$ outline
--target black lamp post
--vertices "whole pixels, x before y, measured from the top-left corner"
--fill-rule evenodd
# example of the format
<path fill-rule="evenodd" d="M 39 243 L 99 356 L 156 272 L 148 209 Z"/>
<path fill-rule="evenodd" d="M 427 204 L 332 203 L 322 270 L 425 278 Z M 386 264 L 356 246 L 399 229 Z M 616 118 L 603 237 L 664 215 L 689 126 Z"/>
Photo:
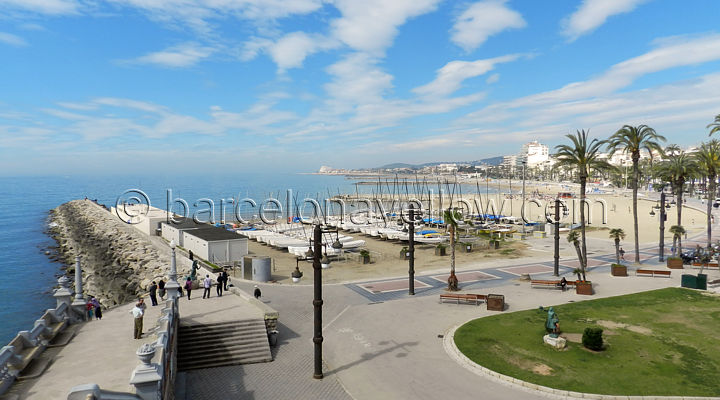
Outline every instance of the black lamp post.
<path fill-rule="evenodd" d="M 560 232 L 559 230 L 560 226 L 560 211 L 561 203 L 560 199 L 556 199 L 555 202 L 554 230 L 554 261 L 553 276 L 559 276 L 559 254 Z"/>
<path fill-rule="evenodd" d="M 665 199 L 666 201 L 664 190 L 660 195 L 660 205 L 659 209 L 660 213 L 659 219 L 660 219 L 659 231 L 660 229 L 659 238 L 659 261 L 664 261 L 664 235 L 665 225 L 664 225 L 666 218 L 666 214 Z"/>
<path fill-rule="evenodd" d="M 414 222 L 415 216 L 413 204 L 409 204 L 409 225 L 408 229 L 409 247 L 409 271 L 408 269 L 409 277 L 409 290 L 408 295 L 415 295 L 414 288 L 414 227 Z"/>
<path fill-rule="evenodd" d="M 314 372 L 313 377 L 316 379 L 323 379 L 322 364 L 322 344 L 323 340 L 322 331 L 322 307 L 323 303 L 322 296 L 322 285 L 321 278 L 322 274 L 320 258 L 322 251 L 322 231 L 319 224 L 315 226 L 313 234 L 314 242 L 313 262 L 314 278 L 314 298 L 313 302 L 314 314 L 314 335 L 313 339 L 314 347 Z"/>

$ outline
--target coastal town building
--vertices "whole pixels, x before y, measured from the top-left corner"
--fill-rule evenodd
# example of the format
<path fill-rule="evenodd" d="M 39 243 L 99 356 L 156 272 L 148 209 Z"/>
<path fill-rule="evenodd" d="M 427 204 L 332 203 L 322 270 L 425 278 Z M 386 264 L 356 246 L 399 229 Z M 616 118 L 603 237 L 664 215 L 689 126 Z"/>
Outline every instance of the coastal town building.
<path fill-rule="evenodd" d="M 163 222 L 161 225 L 161 236 L 169 242 L 173 241 L 181 247 L 185 247 L 183 239 L 183 232 L 188 230 L 201 229 L 212 227 L 211 225 L 204 223 L 199 223 L 190 218 L 184 218 L 183 220 L 176 223 L 172 222 Z"/>
<path fill-rule="evenodd" d="M 537 141 L 532 141 L 524 144 L 518 157 L 518 162 L 523 163 L 521 162 L 525 161 L 528 167 L 535 167 L 540 165 L 549 161 L 550 158 L 548 146 L 540 143 Z"/>
<path fill-rule="evenodd" d="M 243 256 L 248 255 L 248 239 L 240 236 L 236 233 L 217 227 L 209 227 L 205 228 L 191 229 L 182 231 L 182 242 L 186 250 L 191 251 L 199 257 L 212 263 L 227 263 L 241 260 Z"/>

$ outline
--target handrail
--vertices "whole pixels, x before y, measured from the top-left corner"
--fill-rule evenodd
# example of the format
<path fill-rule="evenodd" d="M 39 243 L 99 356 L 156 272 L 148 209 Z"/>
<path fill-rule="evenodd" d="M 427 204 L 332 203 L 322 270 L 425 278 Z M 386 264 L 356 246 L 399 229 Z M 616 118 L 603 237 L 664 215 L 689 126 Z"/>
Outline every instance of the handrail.
<path fill-rule="evenodd" d="M 68 319 L 70 310 L 69 305 L 63 302 L 53 309 L 47 309 L 40 319 L 35 321 L 32 329 L 21 331 L 9 342 L 15 345 L 9 345 L 5 346 L 0 349 L 0 395 L 6 392 L 12 385 L 23 368 L 34 358 L 45 350 L 47 343 L 52 337 L 47 336 L 53 333 L 49 325 L 51 323 L 58 323 Z M 23 353 L 26 348 L 38 349 L 30 352 Z"/>

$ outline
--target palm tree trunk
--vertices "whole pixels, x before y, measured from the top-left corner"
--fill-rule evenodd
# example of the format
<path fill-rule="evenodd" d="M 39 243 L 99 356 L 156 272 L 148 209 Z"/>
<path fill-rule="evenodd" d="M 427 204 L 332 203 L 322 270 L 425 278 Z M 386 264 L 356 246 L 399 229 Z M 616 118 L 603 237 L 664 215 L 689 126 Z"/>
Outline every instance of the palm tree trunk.
<path fill-rule="evenodd" d="M 455 228 L 453 224 L 450 224 L 449 228 L 450 232 L 451 261 L 451 267 L 450 276 L 448 279 L 448 290 L 454 291 L 458 290 L 458 282 L 457 278 L 455 274 L 455 240 L 454 236 Z"/>
<path fill-rule="evenodd" d="M 582 252 L 580 247 L 580 243 L 578 241 L 574 241 L 574 246 L 576 250 L 581 267 L 582 279 L 584 281 L 586 280 L 585 276 L 584 271 L 582 268 Z M 580 278 L 579 274 L 578 273 L 578 278 Z"/>
<path fill-rule="evenodd" d="M 615 242 L 616 257 L 617 263 L 618 264 L 620 264 L 620 258 L 619 247 L 620 239 L 618 238 L 616 238 L 614 242 Z"/>
<path fill-rule="evenodd" d="M 681 217 L 682 219 L 683 190 L 682 192 L 683 186 L 684 185 L 680 185 L 677 195 L 677 224 L 682 227 Z M 682 238 L 680 235 L 678 238 L 678 254 L 682 256 Z"/>
<path fill-rule="evenodd" d="M 715 184 L 716 176 L 709 176 L 707 184 L 707 210 L 706 214 L 707 230 L 707 247 L 710 248 L 711 244 L 712 235 L 711 234 L 711 222 L 712 204 L 715 199 L 710 197 L 715 194 Z"/>
<path fill-rule="evenodd" d="M 584 175 L 580 177 L 580 217 L 582 241 L 581 245 L 582 247 L 582 252 L 580 256 L 580 261 L 583 278 L 583 280 L 586 280 L 586 270 L 587 260 L 586 256 L 587 252 L 586 245 L 586 238 L 585 215 L 585 197 L 586 179 L 587 179 Z"/>
<path fill-rule="evenodd" d="M 633 185 L 632 189 L 633 191 L 632 195 L 633 209 L 634 235 L 635 258 L 634 263 L 640 263 L 639 248 L 639 236 L 638 217 L 637 202 L 638 182 L 639 170 L 638 165 L 639 161 L 633 155 Z"/>

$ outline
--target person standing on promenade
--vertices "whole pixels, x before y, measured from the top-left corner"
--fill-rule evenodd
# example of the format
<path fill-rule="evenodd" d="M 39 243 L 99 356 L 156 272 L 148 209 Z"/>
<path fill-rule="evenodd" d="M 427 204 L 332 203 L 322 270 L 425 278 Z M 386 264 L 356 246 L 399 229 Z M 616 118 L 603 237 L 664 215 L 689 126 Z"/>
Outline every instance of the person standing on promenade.
<path fill-rule="evenodd" d="M 163 300 L 164 302 L 165 298 L 166 291 L 165 287 L 165 283 L 163 279 L 161 278 L 158 283 L 158 294 L 162 301 Z"/>
<path fill-rule="evenodd" d="M 158 305 L 157 298 L 157 289 L 158 287 L 154 280 L 149 287 L 149 296 L 151 300 L 151 304 L 152 306 L 156 306 Z"/>
<path fill-rule="evenodd" d="M 142 335 L 143 325 L 143 318 L 146 307 L 142 298 L 140 298 L 134 307 L 131 311 L 134 318 L 134 339 L 140 339 Z"/>
<path fill-rule="evenodd" d="M 224 291 L 227 291 L 228 289 L 228 275 L 227 270 L 223 270 L 222 275 L 223 279 Z"/>
<path fill-rule="evenodd" d="M 187 293 L 187 297 L 189 301 L 191 298 L 192 282 L 190 277 L 187 277 L 185 284 L 185 289 Z M 182 297 L 182 294 L 181 295 Z"/>
<path fill-rule="evenodd" d="M 210 298 L 210 289 L 212 285 L 212 281 L 208 274 L 206 274 L 206 278 L 203 281 L 204 291 L 203 295 L 203 299 L 208 298 Z"/>
<path fill-rule="evenodd" d="M 189 260 L 192 261 L 193 261 L 194 257 L 192 250 L 189 250 Z"/>
<path fill-rule="evenodd" d="M 222 273 L 219 273 L 217 277 L 217 285 L 216 292 L 219 298 L 220 297 L 221 297 L 223 293 L 223 277 Z"/>
<path fill-rule="evenodd" d="M 92 320 L 93 318 L 93 310 L 94 308 L 92 302 L 92 296 L 90 296 L 86 303 L 86 309 L 88 320 Z"/>
<path fill-rule="evenodd" d="M 97 299 L 98 298 L 92 297 L 91 301 L 94 308 L 94 312 L 96 320 L 101 320 L 102 318 L 102 314 L 101 305 Z"/>
<path fill-rule="evenodd" d="M 257 285 L 255 285 L 254 288 L 254 296 L 257 300 L 258 299 L 261 297 L 261 291 Z"/>

